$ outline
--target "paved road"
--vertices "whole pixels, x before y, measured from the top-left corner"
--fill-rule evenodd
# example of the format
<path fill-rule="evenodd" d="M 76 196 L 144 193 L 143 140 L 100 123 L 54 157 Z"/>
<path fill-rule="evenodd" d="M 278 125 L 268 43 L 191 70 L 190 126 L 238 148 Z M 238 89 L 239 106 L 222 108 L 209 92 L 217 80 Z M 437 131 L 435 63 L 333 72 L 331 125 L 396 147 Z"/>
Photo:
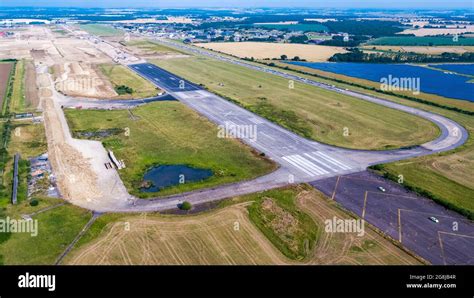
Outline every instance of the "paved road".
<path fill-rule="evenodd" d="M 80 107 L 84 109 L 128 109 L 140 106 L 148 103 L 160 101 L 177 101 L 172 95 L 168 94 L 163 95 L 149 98 L 139 99 L 122 100 L 118 99 L 107 99 L 109 100 L 99 99 L 81 98 L 68 96 L 64 96 L 60 98 L 60 103 L 62 107 L 71 108 L 75 108 Z"/>
<path fill-rule="evenodd" d="M 340 203 L 347 209 L 353 212 L 388 235 L 433 264 L 465 264 L 474 265 L 474 223 L 464 217 L 437 204 L 433 201 L 406 190 L 400 185 L 368 172 L 362 172 L 338 177 L 334 177 L 316 181 L 309 183 L 330 197 Z M 432 216 L 436 217 L 440 223 L 435 223 L 428 218 Z M 381 192 L 378 187 L 384 187 L 386 192 Z"/>

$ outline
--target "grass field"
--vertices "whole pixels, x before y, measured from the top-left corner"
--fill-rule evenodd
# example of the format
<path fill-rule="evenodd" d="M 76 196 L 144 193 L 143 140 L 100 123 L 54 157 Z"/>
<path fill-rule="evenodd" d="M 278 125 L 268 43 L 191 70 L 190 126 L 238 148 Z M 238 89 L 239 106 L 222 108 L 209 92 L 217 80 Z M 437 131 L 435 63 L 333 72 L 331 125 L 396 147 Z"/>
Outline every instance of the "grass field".
<path fill-rule="evenodd" d="M 186 54 L 178 50 L 162 45 L 152 41 L 147 40 L 143 40 L 133 40 L 126 43 L 127 47 L 133 50 L 137 53 L 144 56 L 155 55 L 163 56 L 181 54 Z"/>
<path fill-rule="evenodd" d="M 80 29 L 81 29 L 93 35 L 102 36 L 106 37 L 109 36 L 118 36 L 123 34 L 123 31 L 114 28 L 109 26 L 98 24 L 81 24 L 83 25 L 79 25 Z"/>
<path fill-rule="evenodd" d="M 196 215 L 181 216 L 152 214 L 146 215 L 104 215 L 96 221 L 65 260 L 65 264 L 128 264 L 166 265 L 171 264 L 198 264 L 202 265 L 217 264 L 397 264 L 420 264 L 416 259 L 373 231 L 370 227 L 366 227 L 366 233 L 362 238 L 348 233 L 326 233 L 324 229 L 324 220 L 337 216 L 341 218 L 351 218 L 348 214 L 341 210 L 337 205 L 306 185 L 293 187 L 236 198 L 223 202 L 219 209 Z M 307 241 L 315 241 L 306 245 L 309 249 L 305 260 L 297 261 L 286 258 L 274 245 L 281 234 L 268 239 L 254 224 L 251 213 L 252 205 L 265 199 L 272 199 L 287 212 L 304 216 L 309 223 L 300 230 L 306 230 L 314 235 Z M 260 216 L 259 212 L 252 216 Z"/>
<path fill-rule="evenodd" d="M 407 36 L 395 37 L 383 37 L 372 40 L 366 44 L 373 45 L 383 45 L 418 46 L 457 46 L 474 46 L 474 38 L 460 38 L 457 42 L 453 41 L 453 37 L 429 37 Z"/>
<path fill-rule="evenodd" d="M 41 154 L 47 152 L 47 142 L 45 134 L 44 127 L 42 124 L 33 124 L 29 121 L 15 121 L 12 127 L 12 131 L 11 140 L 9 144 L 9 150 L 12 154 L 17 152 L 21 154 L 23 158 L 28 158 L 36 156 Z"/>
<path fill-rule="evenodd" d="M 19 60 L 16 65 L 15 73 L 14 77 L 11 100 L 10 107 L 10 112 L 21 113 L 19 112 L 24 112 L 26 106 L 25 97 L 25 90 L 24 92 L 25 84 L 24 78 L 25 72 L 25 60 Z"/>
<path fill-rule="evenodd" d="M 57 258 L 72 241 L 91 217 L 90 212 L 71 205 L 64 205 L 36 215 L 32 216 L 33 220 L 38 220 L 38 235 L 34 237 L 26 233 L 0 233 L 0 264 L 11 265 L 34 265 L 53 264 Z M 30 214 L 47 207 L 61 203 L 62 201 L 55 199 L 38 199 L 39 205 L 35 207 L 31 207 L 28 202 L 24 202 L 17 206 L 9 206 L 6 210 L 1 212 L 0 218 L 4 218 L 8 216 L 13 219 L 19 219 L 22 214 Z"/>
<path fill-rule="evenodd" d="M 100 71 L 108 78 L 115 88 L 122 85 L 132 88 L 133 90 L 132 94 L 127 94 L 119 95 L 118 98 L 128 99 L 133 98 L 146 98 L 155 96 L 161 91 L 158 89 L 148 81 L 142 78 L 122 65 L 108 64 L 101 64 L 99 67 Z"/>
<path fill-rule="evenodd" d="M 269 59 L 275 58 L 280 59 L 282 55 L 286 55 L 290 60 L 297 56 L 298 57 L 309 61 L 320 62 L 327 61 L 332 56 L 337 53 L 343 53 L 347 52 L 343 48 L 326 46 L 302 44 L 288 44 L 276 43 L 254 42 L 229 42 L 221 43 L 210 43 L 196 44 L 196 46 L 202 47 L 242 58 Z"/>
<path fill-rule="evenodd" d="M 154 60 L 152 62 L 193 82 L 204 84 L 209 90 L 238 102 L 250 110 L 299 134 L 312 139 L 326 143 L 344 147 L 362 149 L 387 149 L 423 143 L 436 137 L 439 133 L 437 127 L 425 120 L 405 113 L 304 84 L 295 83 L 294 89 L 289 88 L 289 82 L 283 78 L 253 70 L 243 67 L 201 57 L 191 57 L 182 59 Z M 349 131 L 349 136 L 343 134 L 346 127 Z"/>
<path fill-rule="evenodd" d="M 5 206 L 10 200 L 12 190 L 13 166 L 13 157 L 15 153 L 19 153 L 21 158 L 19 164 L 19 174 L 18 197 L 19 203 L 27 199 L 27 178 L 30 173 L 29 165 L 27 159 L 41 154 L 47 152 L 47 144 L 45 135 L 44 126 L 40 124 L 32 124 L 29 122 L 23 121 L 15 121 L 11 127 L 12 131 L 8 145 L 8 149 L 9 157 L 5 165 L 3 176 L 3 182 L 5 189 L 3 192 L 3 202 L 0 202 L 0 206 Z"/>
<path fill-rule="evenodd" d="M 184 164 L 198 168 L 209 169 L 213 171 L 214 175 L 205 181 L 180 185 L 163 190 L 157 194 L 163 195 L 191 190 L 203 187 L 209 187 L 224 183 L 228 183 L 260 176 L 275 169 L 275 165 L 254 152 L 250 148 L 236 140 L 218 138 L 218 128 L 213 124 L 179 102 L 158 102 L 143 106 L 133 110 L 133 114 L 139 120 L 132 120 L 127 111 L 102 111 L 68 110 L 66 114 L 73 132 L 98 130 L 118 128 L 120 133 L 101 139 L 106 147 L 112 149 L 118 158 L 125 160 L 126 168 L 119 172 L 122 179 L 130 192 L 140 196 L 152 196 L 158 193 L 141 193 L 139 189 L 144 172 L 153 165 L 165 165 Z M 129 137 L 121 131 L 129 131 Z"/>

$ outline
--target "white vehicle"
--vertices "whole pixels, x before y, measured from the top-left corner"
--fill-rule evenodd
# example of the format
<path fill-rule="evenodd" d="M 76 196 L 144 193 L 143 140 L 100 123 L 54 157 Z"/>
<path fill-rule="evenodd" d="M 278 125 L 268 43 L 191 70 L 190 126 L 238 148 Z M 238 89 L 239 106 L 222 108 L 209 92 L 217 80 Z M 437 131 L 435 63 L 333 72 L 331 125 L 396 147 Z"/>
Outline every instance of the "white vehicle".
<path fill-rule="evenodd" d="M 382 192 L 386 192 L 386 189 L 380 186 L 377 188 Z"/>
<path fill-rule="evenodd" d="M 439 223 L 439 220 L 435 217 L 431 216 L 433 217 L 429 217 L 430 220 L 436 223 Z"/>

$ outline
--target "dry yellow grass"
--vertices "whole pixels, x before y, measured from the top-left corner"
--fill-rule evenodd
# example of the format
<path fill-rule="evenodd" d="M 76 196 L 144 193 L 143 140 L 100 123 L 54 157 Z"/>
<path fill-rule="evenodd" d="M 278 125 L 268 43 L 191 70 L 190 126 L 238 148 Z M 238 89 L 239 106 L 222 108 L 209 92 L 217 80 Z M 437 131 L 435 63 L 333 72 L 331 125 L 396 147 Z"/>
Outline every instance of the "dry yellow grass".
<path fill-rule="evenodd" d="M 345 233 L 325 233 L 324 221 L 335 216 L 342 219 L 350 219 L 350 215 L 337 207 L 335 202 L 331 201 L 320 193 L 307 187 L 295 186 L 297 206 L 311 217 L 320 228 L 320 234 L 312 254 L 306 262 L 291 261 L 280 253 L 249 219 L 246 202 L 203 214 L 183 217 L 155 215 L 127 215 L 106 225 L 97 238 L 73 251 L 66 259 L 66 264 L 123 265 L 134 265 L 138 264 L 151 265 L 197 264 L 206 265 L 217 264 L 221 265 L 266 264 L 368 264 L 376 265 L 393 264 L 421 264 L 418 260 L 393 244 L 366 225 L 364 236 L 360 237 L 355 234 Z M 237 203 L 244 198 L 233 198 Z M 237 222 L 240 230 L 234 230 Z"/>
<path fill-rule="evenodd" d="M 316 62 L 327 61 L 330 57 L 336 53 L 342 53 L 347 52 L 342 48 L 316 45 L 296 44 L 266 43 L 262 42 L 230 42 L 226 43 L 209 43 L 195 44 L 198 46 L 235 56 L 242 58 L 249 57 L 247 58 L 253 57 L 256 59 L 276 58 L 280 59 L 281 55 L 286 55 L 291 59 L 296 56 L 307 60 Z"/>
<path fill-rule="evenodd" d="M 188 265 L 193 264 L 209 265 L 214 264 L 232 265 L 239 264 L 283 264 L 286 260 L 257 229 L 248 219 L 246 208 L 242 205 L 236 205 L 208 214 L 186 217 L 176 217 L 148 215 L 126 217 L 119 222 L 111 223 L 98 239 L 77 252 L 70 260 L 69 264 L 92 264 L 97 265 L 116 264 L 141 264 L 145 265 L 158 264 Z M 234 230 L 236 222 L 239 226 L 239 230 Z M 130 227 L 128 232 L 126 226 Z"/>

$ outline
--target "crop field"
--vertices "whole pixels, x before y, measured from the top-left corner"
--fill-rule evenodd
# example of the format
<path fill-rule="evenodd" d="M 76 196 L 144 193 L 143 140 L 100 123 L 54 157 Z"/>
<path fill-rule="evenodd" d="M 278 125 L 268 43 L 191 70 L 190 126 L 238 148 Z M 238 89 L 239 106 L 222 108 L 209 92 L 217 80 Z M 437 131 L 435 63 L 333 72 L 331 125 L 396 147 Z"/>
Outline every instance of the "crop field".
<path fill-rule="evenodd" d="M 79 26 L 82 30 L 86 31 L 91 34 L 94 35 L 107 37 L 108 36 L 116 36 L 121 35 L 124 33 L 122 31 L 109 26 L 98 24 L 84 24 Z"/>
<path fill-rule="evenodd" d="M 8 84 L 11 73 L 12 68 L 14 64 L 10 63 L 6 63 L 0 62 L 0 107 L 3 106 L 3 102 L 5 98 Z"/>
<path fill-rule="evenodd" d="M 275 58 L 280 59 L 282 55 L 286 55 L 290 59 L 297 57 L 311 61 L 320 62 L 327 61 L 332 56 L 337 53 L 343 53 L 348 52 L 343 49 L 344 48 L 327 46 L 302 44 L 288 44 L 276 43 L 254 42 L 228 42 L 224 43 L 211 43 L 195 44 L 197 46 L 228 54 L 242 58 L 269 59 Z"/>
<path fill-rule="evenodd" d="M 108 64 L 102 64 L 98 67 L 104 75 L 108 78 L 115 88 L 119 86 L 127 86 L 133 90 L 130 94 L 126 94 L 120 95 L 117 97 L 123 99 L 138 98 L 146 98 L 156 96 L 160 91 L 153 85 L 148 81 L 142 78 L 122 65 Z"/>
<path fill-rule="evenodd" d="M 453 41 L 453 37 L 430 37 L 412 36 L 400 37 L 383 37 L 379 38 L 370 41 L 366 44 L 373 45 L 388 45 L 411 46 L 474 46 L 474 38 L 459 38 L 458 41 Z"/>
<path fill-rule="evenodd" d="M 129 191 L 133 194 L 140 196 L 164 195 L 227 183 L 253 178 L 268 173 L 275 169 L 275 165 L 255 152 L 237 140 L 218 138 L 218 128 L 213 124 L 179 102 L 173 101 L 152 103 L 132 110 L 133 116 L 126 110 L 106 111 L 66 110 L 66 113 L 71 129 L 76 136 L 81 132 L 91 132 L 103 130 L 115 130 L 108 136 L 101 139 L 106 147 L 113 150 L 117 158 L 125 160 L 126 168 L 119 172 L 121 177 Z M 165 189 L 157 193 L 146 193 L 138 191 L 143 180 L 143 175 L 146 170 L 155 165 L 176 165 L 183 164 L 198 168 L 212 170 L 214 176 L 201 182 L 187 183 Z"/>
<path fill-rule="evenodd" d="M 220 264 L 353 264 L 420 264 L 417 260 L 368 227 L 364 236 L 360 237 L 347 233 L 325 233 L 324 228 L 324 220 L 337 216 L 341 218 L 348 218 L 348 214 L 341 210 L 332 202 L 307 186 L 296 186 L 290 188 L 246 196 L 224 201 L 220 209 L 196 215 L 181 216 L 149 214 L 137 215 L 106 215 L 98 219 L 66 259 L 64 264 L 99 264 L 128 265 L 137 264 L 156 265 L 197 264 L 201 265 Z M 306 242 L 307 257 L 303 260 L 298 261 L 286 258 L 274 244 L 295 231 L 293 214 L 296 218 L 296 233 L 301 236 L 301 230 L 314 234 Z M 271 199 L 281 207 L 272 224 L 267 227 L 277 227 L 272 238 L 266 238 L 269 234 L 257 227 L 252 217 L 263 215 L 259 212 L 252 215 L 251 204 L 264 202 Z M 283 223 L 278 216 L 283 211 L 293 215 L 285 215 Z M 305 216 L 306 225 L 298 220 Z M 267 212 L 278 210 L 271 208 Z"/>
<path fill-rule="evenodd" d="M 465 28 L 457 28 L 453 25 L 452 28 L 425 28 L 407 29 L 400 33 L 401 34 L 412 34 L 416 36 L 424 36 L 445 35 L 452 35 L 456 34 L 461 35 L 465 33 L 470 33 L 474 32 L 474 25 L 466 25 Z"/>
<path fill-rule="evenodd" d="M 367 51 L 374 50 L 373 48 L 375 47 L 375 50 L 381 51 L 402 52 L 413 52 L 423 54 L 439 55 L 445 52 L 461 54 L 467 52 L 474 52 L 474 46 L 363 46 L 363 49 Z"/>
<path fill-rule="evenodd" d="M 71 205 L 64 205 L 32 216 L 32 218 L 38 220 L 38 232 L 37 236 L 33 237 L 28 233 L 0 233 L 0 264 L 9 265 L 40 265 L 53 264 L 57 258 L 82 229 L 91 216 L 90 212 Z M 55 199 L 36 199 L 40 202 L 36 207 L 30 206 L 28 201 L 21 203 L 17 206 L 10 206 L 3 212 L 0 211 L 0 217 L 8 216 L 13 219 L 18 219 L 23 214 L 31 214 L 54 205 L 60 204 L 62 201 Z"/>
<path fill-rule="evenodd" d="M 339 146 L 360 149 L 386 149 L 424 143 L 435 138 L 438 134 L 438 129 L 430 122 L 408 114 L 304 84 L 295 83 L 293 89 L 286 79 L 239 66 L 201 57 L 193 57 L 184 59 L 155 60 L 151 61 L 161 67 L 195 83 L 201 83 L 211 91 L 236 101 L 250 110 L 299 134 L 318 141 Z M 345 129 L 349 131 L 349 135 L 343 133 Z"/>

